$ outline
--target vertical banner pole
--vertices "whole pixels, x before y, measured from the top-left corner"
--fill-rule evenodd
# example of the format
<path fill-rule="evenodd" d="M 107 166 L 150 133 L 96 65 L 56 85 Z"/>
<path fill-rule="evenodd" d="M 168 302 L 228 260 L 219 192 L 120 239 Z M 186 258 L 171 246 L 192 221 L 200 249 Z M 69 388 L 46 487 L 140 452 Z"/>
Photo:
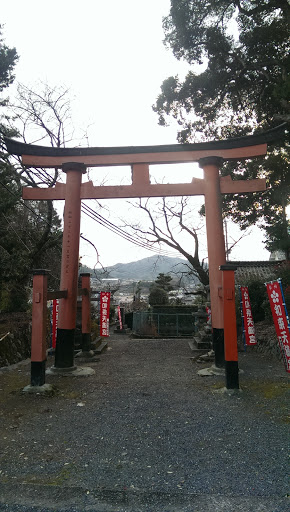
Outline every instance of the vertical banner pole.
<path fill-rule="evenodd" d="M 283 303 L 283 306 L 284 308 L 287 321 L 287 325 L 290 332 L 290 322 L 288 312 L 287 310 L 285 298 L 283 290 L 282 285 L 281 279 L 279 277 L 278 282 L 280 286 Z"/>

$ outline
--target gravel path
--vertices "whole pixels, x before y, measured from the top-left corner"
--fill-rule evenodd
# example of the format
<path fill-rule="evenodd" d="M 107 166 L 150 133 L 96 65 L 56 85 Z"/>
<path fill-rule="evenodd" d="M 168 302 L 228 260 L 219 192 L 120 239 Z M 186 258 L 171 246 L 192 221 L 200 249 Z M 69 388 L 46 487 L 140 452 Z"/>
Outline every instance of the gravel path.
<path fill-rule="evenodd" d="M 196 372 L 204 366 L 192 361 L 192 353 L 186 340 L 136 340 L 121 336 L 111 336 L 108 349 L 100 357 L 100 362 L 82 363 L 95 369 L 95 375 L 81 378 L 48 376 L 47 381 L 56 387 L 57 393 L 51 397 L 24 395 L 19 391 L 29 383 L 30 364 L 23 364 L 10 371 L 0 372 L 0 510 L 13 512 L 54 511 L 138 512 L 219 511 L 287 512 L 287 485 L 287 438 L 289 431 L 287 420 L 287 389 L 288 377 L 281 363 L 274 359 L 250 352 L 239 354 L 239 366 L 245 371 L 240 377 L 241 393 L 233 397 L 215 392 L 224 386 L 224 376 L 200 377 Z"/>

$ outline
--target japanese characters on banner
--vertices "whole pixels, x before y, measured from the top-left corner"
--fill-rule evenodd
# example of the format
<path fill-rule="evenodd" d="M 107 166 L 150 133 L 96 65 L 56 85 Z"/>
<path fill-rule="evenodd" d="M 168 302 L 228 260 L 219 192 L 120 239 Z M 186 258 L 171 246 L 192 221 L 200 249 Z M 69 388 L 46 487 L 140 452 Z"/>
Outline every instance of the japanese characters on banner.
<path fill-rule="evenodd" d="M 118 308 L 118 315 L 120 330 L 124 329 L 123 328 L 122 324 L 122 320 L 121 309 L 119 305 Z"/>
<path fill-rule="evenodd" d="M 252 346 L 257 344 L 254 324 L 249 295 L 248 288 L 249 287 L 243 286 L 240 287 L 241 297 L 241 304 L 243 324 L 243 331 L 245 338 L 245 342 L 246 346 Z"/>
<path fill-rule="evenodd" d="M 101 292 L 100 295 L 100 335 L 103 337 L 108 337 L 109 335 L 109 324 L 110 302 L 110 292 Z"/>
<path fill-rule="evenodd" d="M 284 304 L 282 290 L 279 281 L 273 281 L 275 282 L 266 283 L 267 291 L 270 303 L 273 318 L 277 335 L 280 348 L 284 357 L 286 369 L 287 372 L 290 372 L 290 334 L 286 311 Z"/>
<path fill-rule="evenodd" d="M 57 330 L 58 318 L 59 304 L 59 300 L 57 299 L 53 299 L 52 304 L 52 348 L 56 349 L 56 342 Z"/>

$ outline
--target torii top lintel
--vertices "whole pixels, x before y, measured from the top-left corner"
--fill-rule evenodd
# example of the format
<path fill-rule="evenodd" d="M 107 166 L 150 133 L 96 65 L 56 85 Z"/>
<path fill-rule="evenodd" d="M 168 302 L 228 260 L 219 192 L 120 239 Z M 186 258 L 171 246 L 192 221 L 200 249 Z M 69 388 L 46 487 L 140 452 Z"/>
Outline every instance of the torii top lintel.
<path fill-rule="evenodd" d="M 265 155 L 267 151 L 267 143 L 282 138 L 285 131 L 285 123 L 271 130 L 260 134 L 222 140 L 189 144 L 182 144 L 147 146 L 67 148 L 46 147 L 26 144 L 6 138 L 5 142 L 9 153 L 22 156 L 22 165 L 36 167 L 60 167 L 63 163 L 74 162 L 80 162 L 89 167 L 120 165 L 131 165 L 139 163 L 155 164 L 168 163 L 196 162 L 203 158 L 213 156 L 222 158 L 226 160 L 238 160 Z"/>
<path fill-rule="evenodd" d="M 180 144 L 155 146 L 117 147 L 76 148 L 56 148 L 25 144 L 6 138 L 5 142 L 9 153 L 21 156 L 23 165 L 34 167 L 59 167 L 73 163 L 89 167 L 120 165 L 132 165 L 132 185 L 104 186 L 95 186 L 89 181 L 81 185 L 80 195 L 81 199 L 88 199 L 180 196 L 201 195 L 205 193 L 205 180 L 194 178 L 191 183 L 175 184 L 150 184 L 149 165 L 166 163 L 203 162 L 208 159 L 229 160 L 240 160 L 265 155 L 267 151 L 267 143 L 282 138 L 285 131 L 285 124 L 261 134 L 223 140 L 192 144 Z M 232 181 L 228 175 L 227 177 L 220 177 L 220 193 L 243 193 L 266 190 L 266 179 L 244 180 Z M 45 200 L 50 199 L 66 199 L 66 186 L 58 182 L 55 187 L 46 189 L 23 187 L 23 199 Z"/>

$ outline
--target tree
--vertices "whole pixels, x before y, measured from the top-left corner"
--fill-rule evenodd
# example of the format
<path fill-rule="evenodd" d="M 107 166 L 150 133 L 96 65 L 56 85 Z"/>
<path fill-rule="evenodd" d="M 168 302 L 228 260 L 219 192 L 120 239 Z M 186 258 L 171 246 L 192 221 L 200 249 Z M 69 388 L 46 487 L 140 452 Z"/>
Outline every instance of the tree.
<path fill-rule="evenodd" d="M 169 298 L 168 293 L 172 288 L 171 284 L 172 278 L 169 274 L 159 273 L 155 281 L 150 288 L 149 299 L 149 305 L 164 305 L 169 303 Z"/>
<path fill-rule="evenodd" d="M 13 103 L 9 105 L 9 110 L 13 115 L 13 122 L 16 123 L 19 131 L 18 135 L 22 138 L 25 143 L 49 145 L 53 147 L 63 147 L 75 140 L 70 105 L 69 90 L 61 86 L 56 87 L 40 82 L 33 89 L 23 84 L 17 84 L 17 95 Z M 23 167 L 19 157 L 13 157 L 13 163 L 22 180 L 26 185 L 35 187 L 45 185 L 49 187 L 54 186 L 59 176 L 59 169 L 55 168 L 53 171 L 42 168 L 39 169 Z"/>
<path fill-rule="evenodd" d="M 4 42 L 2 36 L 2 32 L 3 28 L 0 24 L 0 92 L 1 92 L 13 83 L 15 77 L 14 74 L 14 70 L 18 57 L 17 53 L 15 48 L 10 48 L 6 46 Z M 7 99 L 1 99 L 0 106 L 3 106 L 7 104 Z"/>
<path fill-rule="evenodd" d="M 199 254 L 199 240 L 198 236 L 203 227 L 192 221 L 192 210 L 189 198 L 182 198 L 177 201 L 164 198 L 157 202 L 147 199 L 144 200 L 140 199 L 138 203 L 134 203 L 133 206 L 140 209 L 145 213 L 149 226 L 148 228 L 144 228 L 142 222 L 131 225 L 125 224 L 130 227 L 140 240 L 150 246 L 164 244 L 168 246 L 169 248 L 179 252 L 187 261 L 183 264 L 186 271 L 186 275 L 190 274 L 196 277 L 203 285 L 208 285 L 209 280 L 208 271 L 204 264 L 200 259 Z M 184 240 L 186 235 L 187 241 Z"/>
<path fill-rule="evenodd" d="M 172 283 L 171 285 L 172 278 L 169 274 L 159 273 L 155 281 L 156 285 L 162 288 L 166 291 L 168 292 L 172 290 Z"/>
<path fill-rule="evenodd" d="M 0 202 L 1 232 L 1 266 L 0 275 L 1 287 L 0 310 L 25 310 L 27 298 L 27 285 L 31 277 L 32 268 L 41 268 L 52 269 L 49 281 L 50 286 L 58 287 L 60 268 L 62 237 L 61 224 L 51 201 L 39 202 L 21 200 L 21 188 L 22 184 L 35 187 L 44 184 L 50 187 L 54 185 L 58 177 L 58 169 L 53 169 L 52 174 L 45 169 L 31 169 L 23 167 L 19 159 L 13 158 L 2 152 L 2 161 L 0 186 L 3 191 Z M 65 126 L 69 118 L 69 104 L 66 90 L 45 86 L 43 91 L 36 92 L 24 86 L 18 86 L 18 100 L 7 112 L 13 112 L 14 121 L 20 127 L 24 141 L 37 129 L 37 136 L 42 140 L 49 138 L 50 144 L 58 146 L 65 145 Z M 6 130 L 1 133 L 8 135 Z"/>
<path fill-rule="evenodd" d="M 164 19 L 165 44 L 170 47 L 177 58 L 186 60 L 191 68 L 183 81 L 176 76 L 167 78 L 161 86 L 161 92 L 153 109 L 158 113 L 160 125 L 164 125 L 171 116 L 175 118 L 181 127 L 177 137 L 180 142 L 185 142 L 239 136 L 268 129 L 290 119 L 290 106 L 289 102 L 290 82 L 288 73 L 290 58 L 289 32 L 290 6 L 288 0 L 261 0 L 257 1 L 241 0 L 230 1 L 226 0 L 171 0 L 170 14 Z M 270 147 L 269 158 L 236 164 L 229 163 L 223 167 L 223 173 L 244 179 L 265 176 L 269 187 L 265 194 L 256 193 L 250 196 L 224 196 L 225 212 L 243 228 L 259 221 L 266 233 L 266 244 L 269 249 L 283 249 L 289 259 L 290 246 L 289 225 L 285 211 L 290 198 L 289 158 L 287 140 Z"/>
<path fill-rule="evenodd" d="M 164 289 L 160 287 L 155 284 L 153 284 L 150 290 L 149 296 L 148 300 L 150 305 L 165 305 L 169 303 L 168 293 Z"/>

